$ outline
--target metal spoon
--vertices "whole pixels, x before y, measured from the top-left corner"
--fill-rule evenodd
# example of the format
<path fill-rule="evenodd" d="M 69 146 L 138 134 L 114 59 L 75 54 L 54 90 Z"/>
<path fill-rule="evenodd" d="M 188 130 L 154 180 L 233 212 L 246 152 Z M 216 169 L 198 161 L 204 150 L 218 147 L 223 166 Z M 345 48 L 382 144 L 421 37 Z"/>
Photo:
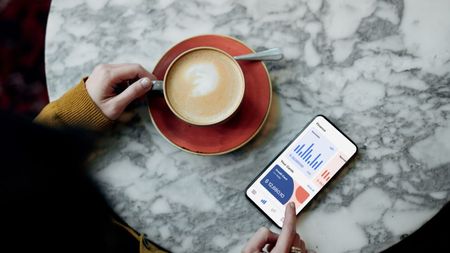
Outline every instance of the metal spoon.
<path fill-rule="evenodd" d="M 255 61 L 259 61 L 263 60 L 270 61 L 277 61 L 283 59 L 283 55 L 282 51 L 278 48 L 274 48 L 270 49 L 254 53 L 247 54 L 243 55 L 235 56 L 233 58 L 238 61 L 240 60 Z M 163 90 L 163 83 L 165 83 L 161 80 L 153 80 L 152 83 L 152 90 L 156 90 L 161 91 Z"/>
<path fill-rule="evenodd" d="M 277 61 L 283 59 L 283 54 L 280 48 L 274 48 L 270 49 L 254 53 L 236 56 L 232 57 L 236 60 L 246 60 L 257 61 L 262 60 L 273 61 Z"/>

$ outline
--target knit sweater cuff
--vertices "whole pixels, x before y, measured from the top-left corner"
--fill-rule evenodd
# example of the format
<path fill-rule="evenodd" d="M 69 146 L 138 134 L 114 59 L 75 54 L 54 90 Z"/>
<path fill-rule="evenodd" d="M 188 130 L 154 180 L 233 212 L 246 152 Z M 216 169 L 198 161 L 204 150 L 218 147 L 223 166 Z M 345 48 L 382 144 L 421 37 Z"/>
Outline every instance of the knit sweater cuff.
<path fill-rule="evenodd" d="M 82 79 L 79 84 L 78 84 L 67 92 L 60 98 L 56 102 L 58 118 L 60 118 L 64 123 L 64 125 L 80 127 L 95 130 L 100 130 L 111 125 L 113 121 L 106 117 L 101 110 L 90 97 L 85 86 L 85 79 Z"/>

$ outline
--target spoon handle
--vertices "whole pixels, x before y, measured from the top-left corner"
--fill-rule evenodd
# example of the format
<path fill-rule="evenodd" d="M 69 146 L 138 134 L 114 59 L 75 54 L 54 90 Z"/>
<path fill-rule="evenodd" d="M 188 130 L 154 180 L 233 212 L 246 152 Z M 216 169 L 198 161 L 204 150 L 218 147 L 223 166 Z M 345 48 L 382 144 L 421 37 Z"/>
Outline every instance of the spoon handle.
<path fill-rule="evenodd" d="M 236 60 L 260 60 L 275 61 L 283 59 L 283 54 L 280 48 L 273 48 L 271 49 L 270 49 L 254 53 L 252 53 L 244 55 L 234 56 L 233 58 Z"/>

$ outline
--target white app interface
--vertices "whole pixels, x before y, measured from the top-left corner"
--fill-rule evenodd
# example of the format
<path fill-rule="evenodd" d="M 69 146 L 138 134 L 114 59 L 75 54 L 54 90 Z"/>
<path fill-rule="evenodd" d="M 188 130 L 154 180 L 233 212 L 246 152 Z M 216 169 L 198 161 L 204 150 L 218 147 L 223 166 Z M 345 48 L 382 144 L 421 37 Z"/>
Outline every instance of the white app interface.
<path fill-rule="evenodd" d="M 251 199 L 269 216 L 280 226 L 282 226 L 285 209 L 285 205 L 289 202 L 295 202 L 297 214 L 302 209 L 356 152 L 356 146 L 343 135 L 323 117 L 317 116 L 310 124 L 258 178 L 248 189 L 246 195 Z"/>

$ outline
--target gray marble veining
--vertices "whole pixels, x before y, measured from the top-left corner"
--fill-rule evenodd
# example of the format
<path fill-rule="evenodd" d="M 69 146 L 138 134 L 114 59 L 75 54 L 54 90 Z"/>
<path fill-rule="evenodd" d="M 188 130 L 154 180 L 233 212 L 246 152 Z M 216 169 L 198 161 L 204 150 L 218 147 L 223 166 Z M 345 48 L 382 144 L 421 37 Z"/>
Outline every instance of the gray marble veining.
<path fill-rule="evenodd" d="M 209 157 L 193 155 L 177 149 L 160 136 L 150 121 L 145 105 L 136 109 L 137 114 L 131 122 L 117 126 L 101 144 L 92 165 L 93 175 L 116 211 L 132 225 L 160 244 L 176 252 L 239 252 L 256 229 L 261 226 L 271 226 L 268 220 L 249 204 L 244 195 L 244 188 L 287 142 L 316 114 L 325 114 L 360 146 L 358 158 L 325 189 L 299 217 L 298 228 L 308 247 L 319 252 L 373 252 L 386 248 L 417 229 L 428 220 L 449 200 L 450 182 L 450 52 L 450 0 L 425 1 L 415 0 L 335 0 L 283 1 L 261 0 L 193 1 L 145 0 L 53 0 L 48 22 L 45 53 L 47 80 L 50 100 L 56 99 L 100 63 L 136 62 L 151 70 L 164 52 L 176 43 L 190 36 L 209 33 L 224 34 L 236 37 L 255 49 L 278 47 L 284 50 L 285 60 L 267 64 L 273 84 L 274 98 L 268 121 L 253 141 L 231 154 Z"/>

